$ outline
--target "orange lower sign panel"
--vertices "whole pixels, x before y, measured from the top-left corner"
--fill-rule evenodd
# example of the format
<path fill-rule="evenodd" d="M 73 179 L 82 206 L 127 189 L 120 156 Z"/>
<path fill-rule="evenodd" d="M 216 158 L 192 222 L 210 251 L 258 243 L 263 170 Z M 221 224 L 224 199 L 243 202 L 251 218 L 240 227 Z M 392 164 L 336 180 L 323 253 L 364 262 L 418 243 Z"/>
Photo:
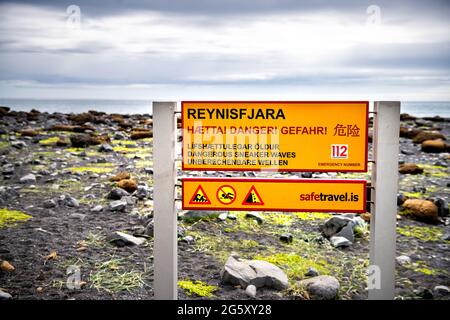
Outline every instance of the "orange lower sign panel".
<path fill-rule="evenodd" d="M 182 182 L 183 200 L 182 209 L 207 210 L 282 211 L 298 211 L 339 212 L 366 212 L 366 180 L 332 180 L 310 179 L 258 179 L 236 178 L 184 178 Z"/>

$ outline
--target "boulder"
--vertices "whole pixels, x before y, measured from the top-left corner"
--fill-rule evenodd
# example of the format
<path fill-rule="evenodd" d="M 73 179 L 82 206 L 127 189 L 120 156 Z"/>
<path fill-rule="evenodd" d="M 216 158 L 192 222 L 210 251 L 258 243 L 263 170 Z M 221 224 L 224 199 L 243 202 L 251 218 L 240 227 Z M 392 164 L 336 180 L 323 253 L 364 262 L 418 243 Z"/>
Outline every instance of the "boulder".
<path fill-rule="evenodd" d="M 72 135 L 70 138 L 71 143 L 74 148 L 84 148 L 93 145 L 98 145 L 102 143 L 101 139 L 97 137 L 93 137 L 89 135 L 85 134 L 80 134 L 82 135 Z"/>
<path fill-rule="evenodd" d="M 335 237 L 343 237 L 352 243 L 355 241 L 353 229 L 354 229 L 353 223 L 349 223 L 341 229 L 338 233 L 336 233 Z"/>
<path fill-rule="evenodd" d="M 293 238 L 292 234 L 288 233 L 287 233 L 280 235 L 280 241 L 283 242 L 287 243 L 291 243 L 293 242 Z"/>
<path fill-rule="evenodd" d="M 408 199 L 402 205 L 405 210 L 406 215 L 410 216 L 418 220 L 426 222 L 438 222 L 438 208 L 432 201 L 419 199 Z"/>
<path fill-rule="evenodd" d="M 311 298 L 318 300 L 332 300 L 336 299 L 339 292 L 340 286 L 339 281 L 335 277 L 326 275 L 323 275 L 300 281 L 300 285 L 306 289 L 309 294 Z"/>
<path fill-rule="evenodd" d="M 21 141 L 12 141 L 11 140 L 10 145 L 13 147 L 17 149 L 21 149 L 27 147 L 27 144 L 25 142 Z"/>
<path fill-rule="evenodd" d="M 396 257 L 396 262 L 400 265 L 404 265 L 411 264 L 411 258 L 408 256 L 403 255 L 401 256 Z"/>
<path fill-rule="evenodd" d="M 125 190 L 130 193 L 131 193 L 137 190 L 137 182 L 133 179 L 126 179 L 119 181 L 117 185 L 120 188 Z"/>
<path fill-rule="evenodd" d="M 404 174 L 419 174 L 423 173 L 423 169 L 417 165 L 412 163 L 406 163 L 399 166 L 399 173 Z"/>
<path fill-rule="evenodd" d="M 277 290 L 283 290 L 288 288 L 289 284 L 287 276 L 280 268 L 266 261 L 256 260 L 251 260 L 247 262 L 250 267 L 256 272 L 256 277 L 250 282 L 258 288 L 259 287 L 273 288 Z"/>
<path fill-rule="evenodd" d="M 444 141 L 440 139 L 435 139 L 437 140 L 427 140 L 422 142 L 421 149 L 423 152 L 432 153 L 439 153 L 446 152 L 448 148 L 448 146 Z"/>
<path fill-rule="evenodd" d="M 428 140 L 432 140 L 441 139 L 445 140 L 445 136 L 441 133 L 436 131 L 421 131 L 412 139 L 413 143 L 420 144 L 425 141 Z"/>
<path fill-rule="evenodd" d="M 29 129 L 22 129 L 24 130 L 20 130 L 20 135 L 26 137 L 34 137 L 39 135 L 39 132 L 35 131 L 37 130 Z"/>
<path fill-rule="evenodd" d="M 317 270 L 315 268 L 309 267 L 306 273 L 305 272 L 305 276 L 310 277 L 314 277 L 319 276 L 319 274 Z"/>
<path fill-rule="evenodd" d="M 119 188 L 114 188 L 116 189 L 113 189 L 108 193 L 107 198 L 113 200 L 119 200 L 123 197 L 131 195 L 128 192 L 123 189 Z"/>
<path fill-rule="evenodd" d="M 57 205 L 56 201 L 52 199 L 49 199 L 43 202 L 43 207 L 46 208 L 53 208 L 57 206 Z"/>
<path fill-rule="evenodd" d="M 91 209 L 91 212 L 97 213 L 103 211 L 103 206 L 99 205 L 97 205 Z"/>
<path fill-rule="evenodd" d="M 222 283 L 230 284 L 234 286 L 239 285 L 244 288 L 246 288 L 256 276 L 255 270 L 249 266 L 246 262 L 239 259 L 232 255 L 228 259 L 220 273 L 221 277 Z"/>
<path fill-rule="evenodd" d="M 130 179 L 131 177 L 130 173 L 128 172 L 119 172 L 119 173 L 112 177 L 110 179 L 111 182 L 117 182 L 126 179 Z"/>
<path fill-rule="evenodd" d="M 448 201 L 443 198 L 437 197 L 439 198 L 434 199 L 434 203 L 438 208 L 438 216 L 443 217 L 445 217 L 450 214 Z"/>
<path fill-rule="evenodd" d="M 335 235 L 344 227 L 348 224 L 351 223 L 352 219 L 348 217 L 342 216 L 335 216 L 326 221 L 323 225 L 319 226 L 321 231 L 325 237 L 330 237 Z"/>

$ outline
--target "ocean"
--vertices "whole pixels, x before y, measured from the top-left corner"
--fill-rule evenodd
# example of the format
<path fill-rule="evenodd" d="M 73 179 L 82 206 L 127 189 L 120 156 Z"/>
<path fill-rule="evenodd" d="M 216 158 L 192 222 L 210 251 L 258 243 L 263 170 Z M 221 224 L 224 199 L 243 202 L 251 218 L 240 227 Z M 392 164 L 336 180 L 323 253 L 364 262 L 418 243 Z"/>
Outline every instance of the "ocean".
<path fill-rule="evenodd" d="M 68 99 L 64 100 L 54 99 L 8 99 L 0 98 L 0 106 L 7 106 L 16 111 L 29 111 L 34 108 L 43 112 L 81 113 L 91 110 L 101 111 L 109 113 L 130 114 L 152 114 L 152 100 L 106 100 Z M 450 101 L 403 101 L 401 104 L 401 112 L 420 117 L 438 116 L 446 118 L 450 118 Z"/>

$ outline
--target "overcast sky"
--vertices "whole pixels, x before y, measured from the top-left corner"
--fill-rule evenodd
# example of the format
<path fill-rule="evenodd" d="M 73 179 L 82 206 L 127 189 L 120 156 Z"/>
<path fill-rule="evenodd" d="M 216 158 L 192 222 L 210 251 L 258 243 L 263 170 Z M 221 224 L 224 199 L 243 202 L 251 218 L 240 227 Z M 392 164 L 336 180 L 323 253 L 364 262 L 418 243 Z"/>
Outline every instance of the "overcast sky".
<path fill-rule="evenodd" d="M 185 100 L 189 99 L 322 100 L 352 99 L 371 100 L 383 99 L 416 100 L 450 100 L 450 1 L 374 1 L 226 0 L 195 0 L 111 1 L 34 1 L 0 2 L 0 97 L 44 98 L 157 99 Z M 82 15 L 77 16 L 77 7 Z"/>

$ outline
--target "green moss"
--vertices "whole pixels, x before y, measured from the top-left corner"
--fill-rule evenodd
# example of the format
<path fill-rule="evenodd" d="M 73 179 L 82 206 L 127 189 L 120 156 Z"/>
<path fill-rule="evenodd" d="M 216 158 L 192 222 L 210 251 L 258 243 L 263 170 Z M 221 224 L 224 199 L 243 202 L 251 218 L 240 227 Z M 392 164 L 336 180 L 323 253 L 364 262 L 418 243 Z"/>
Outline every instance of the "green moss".
<path fill-rule="evenodd" d="M 267 213 L 269 214 L 265 214 L 266 221 L 269 223 L 270 223 L 281 226 L 288 226 L 292 225 L 293 221 L 293 215 L 281 213 Z"/>
<path fill-rule="evenodd" d="M 9 143 L 5 141 L 0 141 L 0 149 L 3 149 L 9 147 Z"/>
<path fill-rule="evenodd" d="M 193 282 L 189 280 L 181 280 L 183 281 L 178 281 L 178 286 L 183 289 L 184 289 L 187 294 L 190 295 L 194 294 L 200 297 L 209 297 L 207 298 L 213 297 L 213 292 L 215 292 L 218 288 L 217 286 L 209 285 L 207 283 L 200 281 L 196 280 L 198 281 Z"/>
<path fill-rule="evenodd" d="M 429 227 L 425 226 L 417 227 L 410 226 L 406 226 L 404 227 L 399 227 L 397 228 L 397 232 L 402 235 L 408 237 L 413 237 L 423 241 L 437 241 L 441 240 L 443 234 L 442 230 L 438 227 Z"/>
<path fill-rule="evenodd" d="M 65 169 L 66 171 L 75 172 L 89 172 L 101 174 L 102 173 L 109 173 L 115 170 L 115 164 L 109 163 L 102 163 L 94 165 L 78 167 L 73 167 Z"/>
<path fill-rule="evenodd" d="M 423 261 L 419 261 L 415 263 L 411 264 L 413 265 L 408 265 L 405 267 L 412 270 L 415 272 L 420 273 L 431 276 L 440 274 L 444 274 L 447 272 L 445 271 L 441 271 L 430 267 Z"/>
<path fill-rule="evenodd" d="M 136 142 L 128 140 L 112 140 L 111 143 L 113 146 L 122 145 L 133 147 L 138 147 L 138 144 L 137 146 Z"/>
<path fill-rule="evenodd" d="M 16 225 L 16 223 L 20 221 L 24 221 L 29 219 L 33 217 L 20 211 L 14 210 L 10 210 L 6 208 L 2 208 L 1 210 L 0 208 L 0 228 L 3 227 L 7 227 Z"/>
<path fill-rule="evenodd" d="M 46 146 L 55 145 L 56 143 L 59 139 L 59 137 L 48 137 L 50 138 L 40 140 L 39 143 L 40 144 Z"/>
<path fill-rule="evenodd" d="M 403 192 L 404 196 L 405 196 L 409 198 L 419 198 L 424 195 L 420 192 Z"/>
<path fill-rule="evenodd" d="M 294 212 L 293 214 L 298 218 L 302 220 L 323 220 L 331 218 L 333 216 L 330 214 L 318 212 Z"/>
<path fill-rule="evenodd" d="M 329 274 L 330 272 L 327 261 L 322 259 L 316 260 L 306 258 L 294 253 L 278 253 L 278 254 L 267 256 L 256 255 L 253 259 L 263 260 L 276 265 L 285 271 L 287 275 L 290 280 L 299 280 L 305 278 L 304 274 L 307 272 L 309 267 L 315 268 L 321 275 Z"/>

